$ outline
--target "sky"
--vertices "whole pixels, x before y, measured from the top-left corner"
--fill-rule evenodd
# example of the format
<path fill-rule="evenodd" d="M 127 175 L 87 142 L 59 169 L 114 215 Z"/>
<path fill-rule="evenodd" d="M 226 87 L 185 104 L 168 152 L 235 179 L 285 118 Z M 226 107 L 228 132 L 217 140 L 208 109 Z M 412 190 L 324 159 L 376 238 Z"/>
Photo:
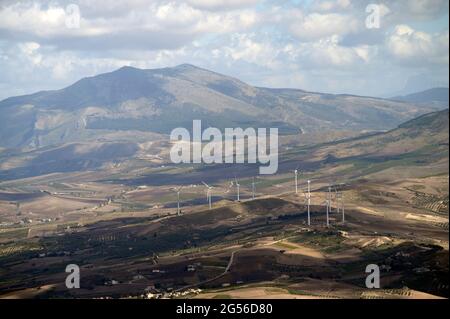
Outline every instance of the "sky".
<path fill-rule="evenodd" d="M 386 97 L 413 92 L 439 86 L 448 86 L 449 62 L 449 0 L 392 0 L 388 1 L 362 0 L 261 0 L 189 0 L 183 1 L 145 0 L 14 1 L 0 0 L 0 99 L 45 90 L 63 88 L 84 77 L 112 71 L 126 65 L 142 68 L 168 67 L 187 63 L 235 77 L 254 86 L 296 88 L 312 91 Z"/>

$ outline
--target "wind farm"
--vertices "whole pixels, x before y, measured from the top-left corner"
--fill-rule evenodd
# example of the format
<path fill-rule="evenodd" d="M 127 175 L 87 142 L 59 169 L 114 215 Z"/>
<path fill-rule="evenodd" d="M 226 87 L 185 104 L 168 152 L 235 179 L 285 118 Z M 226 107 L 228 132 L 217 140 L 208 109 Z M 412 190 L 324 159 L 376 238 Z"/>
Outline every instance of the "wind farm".
<path fill-rule="evenodd" d="M 285 118 L 295 119 L 297 110 L 292 103 L 301 99 L 302 106 L 324 107 L 325 103 L 345 101 L 346 108 L 375 103 L 371 98 L 325 95 L 300 91 L 261 89 L 188 65 L 148 73 L 128 68 L 101 77 L 102 85 L 121 76 L 155 81 L 166 80 L 164 89 L 173 89 L 169 95 L 145 101 L 131 100 L 119 107 L 123 112 L 108 113 L 89 106 L 80 121 L 77 109 L 54 133 L 49 127 L 63 115 L 54 110 L 55 118 L 42 119 L 35 125 L 41 128 L 35 142 L 50 144 L 33 147 L 27 139 L 27 151 L 0 147 L 0 298 L 130 298 L 145 299 L 244 298 L 391 299 L 448 297 L 448 109 L 416 116 L 385 130 L 384 123 L 374 131 L 347 131 L 329 127 L 328 133 L 313 130 L 302 121 L 291 124 L 274 119 L 267 123 L 258 122 L 251 115 L 267 112 L 244 103 L 257 103 L 269 108 L 273 100 L 281 101 L 294 112 Z M 165 129 L 189 119 L 180 109 L 160 121 L 152 122 L 150 128 L 138 119 L 141 111 L 148 116 L 164 116 L 165 110 L 153 110 L 153 103 L 169 103 L 173 109 L 183 105 L 183 112 L 198 114 L 193 103 L 177 104 L 174 97 L 184 102 L 193 96 L 192 84 L 202 98 L 212 93 L 211 101 L 247 110 L 246 123 L 253 125 L 273 125 L 279 128 L 277 173 L 260 175 L 260 165 L 251 161 L 203 162 L 197 160 L 176 163 L 171 160 L 173 143 Z M 65 284 L 67 264 L 79 265 L 82 276 L 80 288 L 68 290 Z M 366 266 L 370 264 L 379 265 L 381 288 L 373 291 L 366 286 Z M 226 118 L 227 114 L 204 110 L 203 116 L 218 125 L 242 123 L 240 118 Z M 194 147 L 212 158 L 211 150 L 221 148 L 188 140 L 179 141 L 187 151 Z M 32 108 L 28 105 L 11 106 L 13 99 L 1 103 L 24 118 Z M 376 100 L 376 104 L 396 106 L 403 117 L 406 102 Z M 53 138 L 66 138 L 80 134 L 82 141 L 57 144 Z M 5 140 L 12 143 L 26 140 L 21 131 Z M 41 96 L 39 101 L 53 102 L 56 97 Z M 184 83 L 193 77 L 201 84 Z M 321 118 L 313 121 L 324 125 L 329 122 Z M 21 103 L 34 96 L 18 99 Z M 169 85 L 177 82 L 177 91 Z"/>
<path fill-rule="evenodd" d="M 282 153 L 279 173 L 269 176 L 254 176 L 257 169 L 247 164 L 240 167 L 216 165 L 194 169 L 182 165 L 152 164 L 150 168 L 136 164 L 136 168 L 118 167 L 106 174 L 99 171 L 81 177 L 78 173 L 60 175 L 58 184 L 53 184 L 54 176 L 2 182 L 0 196 L 3 206 L 17 198 L 14 210 L 21 213 L 16 218 L 34 219 L 20 224 L 3 226 L 1 236 L 1 262 L 12 271 L 3 272 L 0 288 L 2 297 L 56 297 L 67 292 L 57 264 L 82 259 L 83 288 L 71 291 L 72 297 L 193 298 L 302 298 L 438 298 L 447 296 L 445 287 L 448 262 L 448 196 L 445 192 L 447 177 L 444 166 L 430 164 L 436 172 L 427 177 L 412 174 L 408 166 L 404 166 L 412 175 L 401 182 L 387 179 L 384 165 L 377 173 L 380 179 L 366 177 L 373 172 L 373 166 L 361 167 L 357 176 L 346 161 L 327 163 L 327 157 L 310 162 L 315 155 L 354 148 L 353 143 L 367 143 L 385 136 L 369 136 L 356 141 L 348 140 L 318 145 L 307 153 L 290 141 L 287 153 Z M 364 268 L 369 263 L 380 264 L 383 289 L 375 291 L 366 289 Z M 64 203 L 59 213 L 37 208 L 42 202 Z M 37 275 L 27 282 L 20 281 L 32 264 Z M 13 184 L 15 191 L 4 191 Z M 12 242 L 12 235 L 20 238 Z M 94 182 L 83 182 L 87 177 Z"/>
<path fill-rule="evenodd" d="M 220 309 L 238 316 L 253 315 L 254 305 L 269 305 L 274 317 L 283 317 L 275 299 L 449 299 L 449 0 L 372 1 L 332 0 L 152 0 L 55 1 L 19 0 L 0 3 L 0 299 L 141 299 L 133 305 L 157 304 L 166 315 L 224 317 Z M 321 302 L 312 304 L 317 314 L 323 309 L 339 312 Z M 295 302 L 289 303 L 302 314 L 303 304 Z M 147 300 L 176 299 L 168 303 Z"/>

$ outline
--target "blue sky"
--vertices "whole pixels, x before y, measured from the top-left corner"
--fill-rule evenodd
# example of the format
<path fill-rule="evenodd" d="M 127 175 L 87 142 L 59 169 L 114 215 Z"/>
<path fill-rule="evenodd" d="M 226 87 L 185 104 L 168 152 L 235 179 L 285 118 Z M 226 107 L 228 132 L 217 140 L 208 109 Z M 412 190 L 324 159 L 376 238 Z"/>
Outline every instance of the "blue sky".
<path fill-rule="evenodd" d="M 252 0 L 197 0 L 175 1 L 156 0 L 38 1 L 6 1 L 0 2 L 0 99 L 42 90 L 62 88 L 83 77 L 114 70 L 124 65 L 146 68 L 156 68 L 188 63 L 233 76 L 256 86 L 299 88 L 312 91 L 380 96 L 387 96 L 421 90 L 436 86 L 448 86 L 449 54 L 448 16 L 449 2 L 445 0 L 399 0 L 395 1 L 335 0 L 298 1 Z M 366 7 L 370 4 L 377 4 L 380 12 L 380 28 L 368 29 Z M 74 6 L 79 12 L 79 25 L 74 12 Z"/>

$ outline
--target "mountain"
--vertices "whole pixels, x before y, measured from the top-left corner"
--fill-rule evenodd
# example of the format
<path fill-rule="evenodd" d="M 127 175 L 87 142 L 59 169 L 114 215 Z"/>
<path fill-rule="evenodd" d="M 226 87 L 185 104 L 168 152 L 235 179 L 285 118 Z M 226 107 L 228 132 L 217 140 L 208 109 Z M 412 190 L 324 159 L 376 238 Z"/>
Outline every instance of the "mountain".
<path fill-rule="evenodd" d="M 396 128 L 387 132 L 371 134 L 321 146 L 309 153 L 309 157 L 330 162 L 347 168 L 352 175 L 366 176 L 372 173 L 390 169 L 392 174 L 398 174 L 403 173 L 403 177 L 418 174 L 438 175 L 444 173 L 448 174 L 449 156 L 449 109 L 423 115 L 400 125 Z"/>
<path fill-rule="evenodd" d="M 285 171 L 294 159 L 296 164 L 300 162 L 313 167 L 320 167 L 324 164 L 336 165 L 344 168 L 354 176 L 364 176 L 370 173 L 398 167 L 410 169 L 419 166 L 438 173 L 448 172 L 449 132 L 449 109 L 426 114 L 401 124 L 391 131 L 366 134 L 338 141 L 305 146 L 301 146 L 299 153 L 289 151 L 280 155 L 280 170 Z M 26 152 L 15 150 L 0 150 L 0 180 L 10 180 L 61 172 L 77 172 L 97 170 L 104 170 L 108 175 L 119 167 L 126 171 L 142 167 L 148 167 L 154 164 L 158 167 L 167 160 L 166 156 L 170 143 L 163 141 L 145 143 L 129 142 L 105 142 L 71 143 L 53 147 L 49 146 Z M 338 174 L 346 174 L 342 170 Z M 224 176 L 223 171 L 218 176 Z M 425 171 L 421 167 L 419 171 Z M 213 172 L 209 173 L 214 176 Z"/>
<path fill-rule="evenodd" d="M 425 103 L 434 103 L 449 107 L 449 88 L 445 88 L 435 88 L 403 96 L 392 97 L 393 100 L 402 101 L 410 103 L 422 104 Z"/>
<path fill-rule="evenodd" d="M 34 94 L 9 98 L 0 102 L 0 147 L 34 149 L 51 145 L 85 142 L 147 142 L 159 134 L 167 134 L 177 127 L 191 128 L 193 119 L 203 119 L 204 126 L 225 127 L 278 127 L 283 134 L 337 130 L 357 131 L 388 130 L 403 122 L 425 113 L 440 109 L 435 105 L 416 106 L 405 102 L 358 96 L 323 94 L 290 89 L 274 89 L 253 87 L 237 79 L 185 64 L 170 68 L 144 70 L 131 67 L 124 67 L 112 72 L 82 79 L 70 86 L 60 90 L 39 92 Z"/>

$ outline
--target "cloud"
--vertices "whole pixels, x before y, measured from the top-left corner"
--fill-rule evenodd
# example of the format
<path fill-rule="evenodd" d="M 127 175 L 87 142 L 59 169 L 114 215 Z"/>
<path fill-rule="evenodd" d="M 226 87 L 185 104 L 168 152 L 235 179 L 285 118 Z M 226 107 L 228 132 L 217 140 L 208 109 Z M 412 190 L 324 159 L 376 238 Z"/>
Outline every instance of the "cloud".
<path fill-rule="evenodd" d="M 235 76 L 252 84 L 263 86 L 283 86 L 305 88 L 310 90 L 360 94 L 372 94 L 399 89 L 408 78 L 421 74 L 421 78 L 442 80 L 448 73 L 448 1 L 434 0 L 378 0 L 382 13 L 380 30 L 365 28 L 366 8 L 374 0 L 327 0 L 303 1 L 285 0 L 281 1 L 265 0 L 151 0 L 57 0 L 6 0 L 0 2 L 0 93 L 1 97 L 63 87 L 83 77 L 110 71 L 124 65 L 146 68 L 164 67 L 185 63 L 190 63 Z M 81 13 L 80 28 L 66 27 L 67 4 L 78 4 Z"/>
<path fill-rule="evenodd" d="M 361 22 L 349 15 L 344 14 L 328 13 L 324 14 L 318 13 L 313 13 L 302 17 L 290 25 L 290 29 L 293 35 L 302 40 L 309 41 L 315 40 L 335 35 L 343 35 L 357 31 L 361 27 Z"/>
<path fill-rule="evenodd" d="M 17 3 L 10 6 L 3 7 L 0 13 L 0 29 L 11 30 L 18 32 L 32 32 L 39 36 L 45 36 L 60 33 L 65 27 L 65 12 L 63 8 L 55 6 L 51 6 L 47 8 L 41 8 L 41 5 L 36 3 L 31 3 L 29 6 L 22 3 Z"/>
<path fill-rule="evenodd" d="M 293 54 L 298 62 L 306 69 L 343 68 L 355 68 L 359 65 L 368 63 L 371 58 L 370 46 L 344 47 L 339 44 L 339 37 L 335 35 L 321 40 L 312 44 L 308 45 L 303 44 L 298 47 L 293 49 Z"/>
<path fill-rule="evenodd" d="M 369 46 L 365 45 L 353 47 L 345 47 L 340 45 L 340 40 L 339 36 L 331 36 L 312 43 L 310 42 L 303 43 L 299 42 L 282 44 L 275 44 L 267 37 L 260 39 L 256 33 L 251 34 L 241 34 L 233 35 L 231 39 L 226 41 L 227 45 L 224 48 L 213 51 L 213 58 L 223 63 L 233 64 L 234 63 L 247 63 L 259 68 L 278 72 L 282 71 L 288 73 L 294 69 L 305 70 L 333 69 L 338 70 L 355 68 L 359 66 L 368 65 L 377 54 L 377 50 Z"/>
<path fill-rule="evenodd" d="M 407 1 L 403 0 L 404 3 L 406 3 L 406 10 L 407 14 L 411 15 L 417 18 L 427 19 L 436 17 L 445 14 L 449 9 L 449 4 L 448 0 L 409 0 Z"/>
<path fill-rule="evenodd" d="M 248 7 L 256 4 L 260 1 L 256 0 L 188 0 L 187 2 L 192 6 L 196 8 L 204 9 L 209 10 L 231 10 L 235 9 Z"/>
<path fill-rule="evenodd" d="M 269 68 L 275 68 L 277 63 L 277 56 L 280 50 L 267 41 L 259 41 L 254 38 L 256 38 L 255 34 L 235 34 L 232 38 L 229 45 L 224 49 L 224 54 L 235 61 L 239 60 L 258 65 L 262 64 Z"/>
<path fill-rule="evenodd" d="M 403 64 L 418 64 L 422 65 L 427 64 L 449 64 L 449 36 L 448 29 L 445 33 L 429 34 L 425 32 L 416 31 L 407 25 L 398 25 L 388 38 L 386 44 L 388 52 L 395 58 Z"/>
<path fill-rule="evenodd" d="M 331 11 L 336 12 L 334 11 L 349 9 L 352 5 L 351 0 L 343 0 L 331 1 L 328 0 L 324 1 L 314 1 L 312 8 L 313 11 L 324 12 L 329 12 Z"/>
<path fill-rule="evenodd" d="M 402 0 L 392 1 L 384 0 L 377 3 L 382 7 L 383 16 L 382 21 L 385 26 L 393 26 L 400 24 L 411 23 L 411 21 L 432 21 L 448 14 L 449 4 L 448 0 Z M 374 2 L 371 0 L 365 0 L 358 5 L 363 5 L 363 3 Z"/>
<path fill-rule="evenodd" d="M 19 3 L 4 7 L 0 12 L 0 34 L 3 38 L 16 39 L 23 41 L 34 41 L 51 45 L 67 50 L 91 50 L 132 48 L 137 49 L 175 49 L 187 44 L 207 33 L 219 34 L 244 30 L 253 26 L 258 20 L 258 14 L 251 10 L 245 10 L 226 12 L 207 12 L 194 8 L 183 2 L 156 2 L 145 5 L 139 1 L 139 10 L 131 10 L 125 11 L 120 15 L 113 15 L 107 19 L 100 16 L 84 15 L 93 7 L 80 8 L 81 15 L 80 28 L 66 28 L 66 21 L 68 14 L 63 7 L 52 4 L 45 6 L 38 3 Z M 106 4 L 108 9 L 114 11 L 121 7 L 117 4 L 113 5 L 108 1 L 103 0 L 101 4 Z"/>

